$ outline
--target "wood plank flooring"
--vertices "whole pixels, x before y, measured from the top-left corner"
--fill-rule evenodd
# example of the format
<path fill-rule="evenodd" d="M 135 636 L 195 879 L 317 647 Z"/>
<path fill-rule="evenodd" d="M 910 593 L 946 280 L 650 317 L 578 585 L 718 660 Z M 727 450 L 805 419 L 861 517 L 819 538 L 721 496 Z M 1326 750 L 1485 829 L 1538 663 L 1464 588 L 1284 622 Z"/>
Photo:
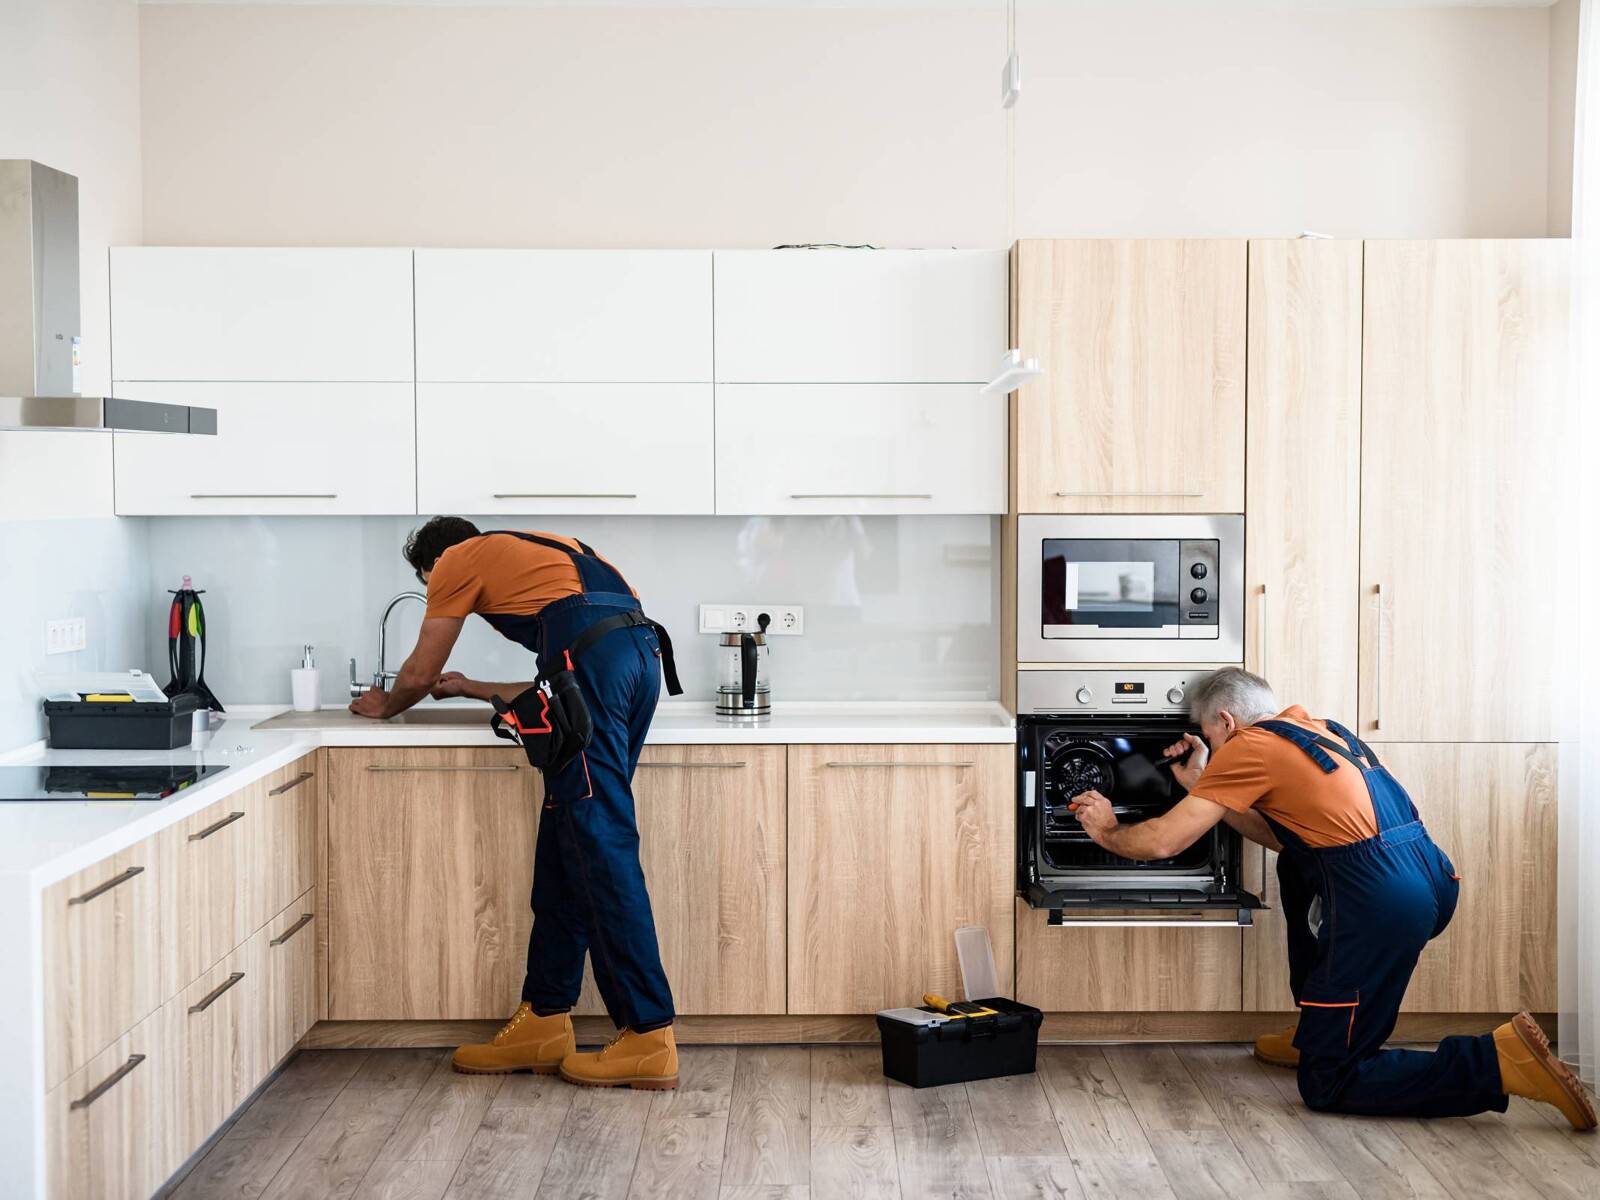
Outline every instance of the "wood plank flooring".
<path fill-rule="evenodd" d="M 1300 1104 L 1291 1073 L 1256 1064 L 1242 1045 L 1045 1046 L 1037 1074 L 918 1091 L 883 1079 L 876 1047 L 697 1046 L 681 1049 L 682 1088 L 658 1093 L 579 1089 L 547 1076 L 456 1076 L 444 1050 L 306 1050 L 296 1056 L 193 1168 L 163 1194 L 171 1200 L 643 1200 L 850 1200 L 947 1198 L 966 1200 L 1474 1200 L 1500 1197 L 1600 1200 L 1600 1135 L 1574 1135 L 1554 1111 L 1515 1099 L 1507 1114 L 1441 1121 L 1388 1121 L 1313 1114 Z"/>

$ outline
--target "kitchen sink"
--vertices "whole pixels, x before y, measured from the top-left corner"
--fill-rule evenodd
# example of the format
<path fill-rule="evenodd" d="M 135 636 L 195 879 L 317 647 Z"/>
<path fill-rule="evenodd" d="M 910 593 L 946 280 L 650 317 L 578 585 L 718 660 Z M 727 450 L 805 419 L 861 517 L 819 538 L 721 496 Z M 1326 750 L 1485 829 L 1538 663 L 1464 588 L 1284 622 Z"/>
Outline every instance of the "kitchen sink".
<path fill-rule="evenodd" d="M 337 708 L 328 708 L 313 712 L 286 712 L 257 723 L 254 728 L 269 731 L 320 730 L 343 730 L 370 726 L 376 728 L 403 726 L 446 729 L 479 728 L 487 730 L 492 709 L 487 704 L 429 704 L 425 703 L 386 721 L 374 722 Z"/>

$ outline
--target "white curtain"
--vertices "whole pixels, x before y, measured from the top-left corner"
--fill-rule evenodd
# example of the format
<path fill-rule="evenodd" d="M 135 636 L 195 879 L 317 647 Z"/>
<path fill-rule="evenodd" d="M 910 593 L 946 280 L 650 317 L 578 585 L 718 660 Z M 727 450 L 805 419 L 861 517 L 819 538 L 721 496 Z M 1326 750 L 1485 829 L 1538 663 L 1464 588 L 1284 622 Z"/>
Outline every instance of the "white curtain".
<path fill-rule="evenodd" d="M 1573 226 L 1575 261 L 1572 355 L 1573 385 L 1564 475 L 1567 489 L 1562 536 L 1566 571 L 1561 609 L 1567 616 L 1579 651 L 1558 667 L 1557 695 L 1564 710 L 1560 764 L 1560 883 L 1559 894 L 1560 1054 L 1595 1088 L 1600 1067 L 1600 0 L 1581 0 L 1576 103 Z"/>

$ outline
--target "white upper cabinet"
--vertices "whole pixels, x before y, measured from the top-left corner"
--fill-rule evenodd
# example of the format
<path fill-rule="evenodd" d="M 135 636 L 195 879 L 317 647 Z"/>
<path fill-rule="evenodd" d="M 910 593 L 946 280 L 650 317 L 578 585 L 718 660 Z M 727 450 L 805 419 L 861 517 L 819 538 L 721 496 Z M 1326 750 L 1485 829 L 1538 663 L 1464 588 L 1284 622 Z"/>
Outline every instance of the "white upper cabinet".
<path fill-rule="evenodd" d="M 404 382 L 413 380 L 411 251 L 402 249 L 297 249 L 126 247 L 111 250 L 112 377 L 119 381 Z"/>
<path fill-rule="evenodd" d="M 418 250 L 415 254 L 417 373 L 418 382 L 531 383 L 662 383 L 709 382 L 712 377 L 712 255 L 707 251 L 473 250 Z"/>
<path fill-rule="evenodd" d="M 718 252 L 715 256 L 716 373 L 718 383 L 981 383 L 996 374 L 1008 340 L 1008 257 L 999 250 L 775 250 Z"/>
<path fill-rule="evenodd" d="M 978 514 L 1006 512 L 1006 404 L 1004 396 L 980 396 L 972 384 L 776 385 L 722 385 L 717 386 L 716 443 L 717 512 L 727 514 L 897 514 L 901 513 Z"/>

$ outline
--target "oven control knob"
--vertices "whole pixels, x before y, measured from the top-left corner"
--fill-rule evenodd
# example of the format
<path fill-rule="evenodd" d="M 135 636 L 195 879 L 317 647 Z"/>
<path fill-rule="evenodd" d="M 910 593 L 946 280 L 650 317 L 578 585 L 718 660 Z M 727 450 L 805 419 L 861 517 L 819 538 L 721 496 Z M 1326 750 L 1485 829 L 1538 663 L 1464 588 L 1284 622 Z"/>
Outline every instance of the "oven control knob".
<path fill-rule="evenodd" d="M 1204 588 L 1196 587 L 1191 590 L 1190 595 L 1190 599 L 1196 605 L 1205 603 L 1208 598 L 1208 593 Z"/>
<path fill-rule="evenodd" d="M 1173 705 L 1178 705 L 1183 702 L 1185 694 L 1181 686 L 1173 686 L 1167 690 L 1166 697 L 1169 703 Z"/>
<path fill-rule="evenodd" d="M 1206 578 L 1208 572 L 1206 564 L 1202 562 L 1195 562 L 1190 568 L 1190 575 L 1197 580 Z"/>
<path fill-rule="evenodd" d="M 1080 686 L 1077 690 L 1075 696 L 1078 703 L 1086 705 L 1092 701 L 1092 691 L 1086 686 Z"/>

